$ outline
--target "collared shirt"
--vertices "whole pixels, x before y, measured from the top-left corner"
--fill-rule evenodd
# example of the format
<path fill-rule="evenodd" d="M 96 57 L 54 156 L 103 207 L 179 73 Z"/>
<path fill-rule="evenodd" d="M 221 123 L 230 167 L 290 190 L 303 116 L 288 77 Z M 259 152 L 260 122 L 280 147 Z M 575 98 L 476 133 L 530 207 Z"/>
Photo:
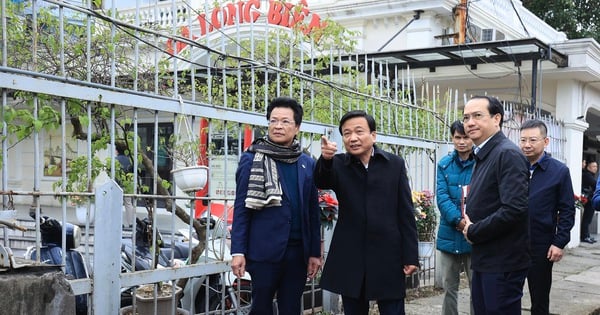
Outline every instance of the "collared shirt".
<path fill-rule="evenodd" d="M 491 136 L 484 141 L 479 145 L 475 145 L 474 148 L 474 154 L 476 155 L 493 136 L 493 135 Z"/>
<path fill-rule="evenodd" d="M 375 153 L 375 147 L 373 146 L 372 148 L 371 157 L 373 157 Z M 367 164 L 363 164 L 366 170 L 367 169 L 368 171 L 368 162 Z"/>

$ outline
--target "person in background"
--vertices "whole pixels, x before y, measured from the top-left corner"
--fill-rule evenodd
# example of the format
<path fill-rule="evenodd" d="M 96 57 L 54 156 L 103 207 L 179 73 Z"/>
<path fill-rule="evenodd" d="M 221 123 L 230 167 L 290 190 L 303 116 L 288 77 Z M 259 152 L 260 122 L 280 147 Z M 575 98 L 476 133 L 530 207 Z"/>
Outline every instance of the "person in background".
<path fill-rule="evenodd" d="M 379 315 L 404 314 L 405 282 L 406 276 L 414 273 L 418 267 L 418 240 L 411 193 L 404 159 L 396 155 L 383 151 L 374 144 L 376 140 L 376 127 L 374 117 L 359 109 L 345 113 L 340 120 L 339 127 L 347 153 L 336 154 L 338 145 L 322 135 L 321 144 L 321 155 L 317 162 L 314 177 L 318 188 L 334 190 L 338 199 L 339 215 L 320 282 L 323 289 L 341 294 L 345 315 L 367 315 L 369 311 L 369 300 L 377 300 Z"/>
<path fill-rule="evenodd" d="M 242 277 L 247 270 L 252 278 L 252 305 L 251 314 L 273 314 L 273 297 L 277 297 L 278 314 L 301 314 L 301 297 L 308 277 L 312 279 L 316 276 L 321 264 L 320 233 L 320 209 L 318 203 L 318 193 L 313 180 L 314 159 L 303 153 L 296 137 L 299 131 L 303 115 L 303 110 L 296 100 L 288 97 L 277 97 L 270 102 L 267 108 L 268 133 L 266 137 L 255 140 L 246 152 L 242 154 L 236 173 L 236 197 L 234 203 L 234 215 L 231 235 L 232 271 L 238 277 Z"/>
<path fill-rule="evenodd" d="M 442 315 L 458 314 L 457 299 L 461 272 L 465 271 L 470 287 L 471 279 L 471 247 L 462 233 L 465 223 L 461 208 L 463 192 L 463 188 L 469 185 L 474 164 L 472 154 L 473 142 L 465 133 L 462 122 L 456 120 L 450 127 L 454 151 L 440 160 L 437 167 L 437 203 L 441 216 L 437 237 L 437 248 L 440 252 L 440 262 L 443 287 L 445 292 L 442 307 Z"/>
<path fill-rule="evenodd" d="M 553 264 L 561 260 L 563 256 L 563 249 L 570 240 L 570 231 L 574 224 L 575 218 L 574 194 L 569 169 L 565 164 L 551 157 L 545 150 L 549 143 L 546 124 L 539 120 L 528 120 L 523 123 L 520 130 L 520 148 L 530 163 L 529 206 L 530 238 L 532 263 L 527 275 L 527 280 L 531 301 L 531 314 L 538 315 L 549 315 L 549 298 L 552 281 L 552 272 Z"/>
<path fill-rule="evenodd" d="M 470 188 L 466 201 L 465 225 L 463 233 L 472 246 L 471 262 L 472 276 L 471 293 L 475 315 L 486 314 L 510 315 L 521 314 L 521 301 L 524 283 L 530 264 L 528 203 L 529 163 L 518 147 L 504 135 L 501 129 L 504 116 L 503 105 L 495 98 L 484 96 L 475 96 L 468 101 L 464 109 L 463 121 L 466 134 L 471 138 L 475 146 L 474 155 L 476 163 L 471 177 Z"/>
<path fill-rule="evenodd" d="M 125 174 L 133 173 L 133 166 L 130 159 L 126 154 L 127 147 L 125 143 L 121 142 L 117 142 L 115 145 L 117 154 L 116 158 Z M 125 210 L 125 223 L 127 227 L 132 227 L 135 222 L 136 213 L 136 209 L 133 203 L 133 197 L 123 196 L 123 203 Z M 122 183 L 119 184 L 122 186 Z"/>
<path fill-rule="evenodd" d="M 584 210 L 582 216 L 580 235 L 580 241 L 591 244 L 595 243 L 596 241 L 590 234 L 589 228 L 591 224 L 594 214 L 594 208 L 592 204 L 594 196 L 594 191 L 596 187 L 596 179 L 595 177 L 598 170 L 598 165 L 596 161 L 588 161 L 586 166 L 582 173 L 582 195 L 587 198 L 588 202 L 584 204 Z"/>

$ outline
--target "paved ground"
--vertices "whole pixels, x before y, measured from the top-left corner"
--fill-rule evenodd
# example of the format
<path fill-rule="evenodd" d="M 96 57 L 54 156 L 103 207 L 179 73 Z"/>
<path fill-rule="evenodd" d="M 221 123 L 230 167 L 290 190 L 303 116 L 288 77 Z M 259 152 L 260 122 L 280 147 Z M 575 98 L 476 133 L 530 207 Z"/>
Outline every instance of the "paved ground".
<path fill-rule="evenodd" d="M 564 258 L 558 263 L 553 266 L 553 285 L 551 293 L 550 309 L 551 314 L 570 315 L 600 315 L 600 242 L 593 244 L 582 243 L 579 247 L 567 250 Z M 406 315 L 440 314 L 443 295 L 439 294 L 434 296 L 420 298 L 406 302 Z M 459 314 L 469 314 L 468 306 L 469 288 L 464 288 L 459 291 Z M 526 284 L 522 304 L 522 314 L 529 314 L 530 302 Z M 170 226 L 170 216 L 161 213 L 159 220 L 160 226 Z M 44 214 L 60 217 L 57 209 L 45 209 Z M 72 222 L 77 222 L 73 212 L 68 212 L 67 219 Z M 26 210 L 19 214 L 27 217 Z M 596 239 L 600 240 L 599 235 L 594 235 Z M 140 209 L 138 209 L 138 214 L 142 218 Z M 370 314 L 379 314 L 374 311 Z"/>
<path fill-rule="evenodd" d="M 593 244 L 582 243 L 579 247 L 567 250 L 564 258 L 558 263 L 553 266 L 553 284 L 550 299 L 550 314 L 574 315 L 600 314 L 600 242 Z M 421 298 L 406 302 L 406 315 L 440 314 L 443 294 L 430 297 Z M 459 291 L 459 314 L 469 314 L 468 300 L 469 296 L 469 288 L 464 288 Z M 522 301 L 522 314 L 530 314 L 530 301 L 526 284 Z M 600 240 L 597 234 L 595 238 Z"/>

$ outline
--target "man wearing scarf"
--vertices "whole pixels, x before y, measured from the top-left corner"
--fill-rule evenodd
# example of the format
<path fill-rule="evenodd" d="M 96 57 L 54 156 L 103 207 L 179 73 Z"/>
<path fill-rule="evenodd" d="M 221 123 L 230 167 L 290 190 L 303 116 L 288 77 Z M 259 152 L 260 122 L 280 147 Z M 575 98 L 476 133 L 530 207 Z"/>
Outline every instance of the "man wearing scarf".
<path fill-rule="evenodd" d="M 302 153 L 300 145 L 296 139 L 302 121 L 303 109 L 294 99 L 287 97 L 279 97 L 272 100 L 267 108 L 268 136 L 255 140 L 245 153 L 241 156 L 236 175 L 236 197 L 234 205 L 234 216 L 231 234 L 232 272 L 240 278 L 247 270 L 252 278 L 252 307 L 251 314 L 273 314 L 272 300 L 276 295 L 279 314 L 301 314 L 301 297 L 307 279 L 315 276 L 321 265 L 319 208 L 318 203 L 318 193 L 313 181 L 314 159 Z"/>

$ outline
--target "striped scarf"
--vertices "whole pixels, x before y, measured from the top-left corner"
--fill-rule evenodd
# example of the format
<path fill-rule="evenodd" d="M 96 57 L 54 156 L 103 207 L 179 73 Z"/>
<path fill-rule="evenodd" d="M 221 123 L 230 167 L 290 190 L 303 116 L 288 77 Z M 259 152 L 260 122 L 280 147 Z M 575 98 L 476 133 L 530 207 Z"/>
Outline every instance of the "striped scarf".
<path fill-rule="evenodd" d="M 280 206 L 282 198 L 282 191 L 277 169 L 276 161 L 287 163 L 295 163 L 299 158 L 302 153 L 299 143 L 295 139 L 290 147 L 282 146 L 274 143 L 266 137 L 262 138 L 256 139 L 248 149 L 249 152 L 254 152 L 255 154 L 251 168 L 246 200 L 245 201 L 246 207 L 251 209 L 260 210 L 265 207 Z"/>

